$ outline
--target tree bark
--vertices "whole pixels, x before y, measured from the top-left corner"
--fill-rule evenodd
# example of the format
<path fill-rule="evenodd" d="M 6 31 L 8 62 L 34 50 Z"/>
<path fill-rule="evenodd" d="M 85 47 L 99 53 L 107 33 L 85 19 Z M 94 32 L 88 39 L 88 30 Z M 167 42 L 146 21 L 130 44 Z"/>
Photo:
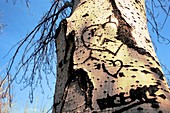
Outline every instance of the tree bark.
<path fill-rule="evenodd" d="M 155 113 L 166 113 L 170 112 L 170 94 L 168 86 L 153 47 L 148 33 L 147 26 L 144 0 L 78 0 L 74 0 L 73 12 L 71 16 L 61 22 L 56 34 L 56 44 L 58 61 L 57 68 L 57 79 L 54 100 L 53 113 L 68 112 L 72 113 L 77 112 L 83 113 L 87 112 L 91 112 L 95 113 L 99 112 L 116 113 L 144 113 L 148 112 Z"/>

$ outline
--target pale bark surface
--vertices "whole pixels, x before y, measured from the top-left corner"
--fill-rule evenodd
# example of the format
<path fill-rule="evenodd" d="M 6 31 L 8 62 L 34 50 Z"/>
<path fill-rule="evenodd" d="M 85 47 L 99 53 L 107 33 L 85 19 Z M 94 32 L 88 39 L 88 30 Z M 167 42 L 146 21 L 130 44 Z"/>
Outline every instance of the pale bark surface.
<path fill-rule="evenodd" d="M 75 0 L 72 16 L 62 21 L 58 30 L 57 29 L 58 36 L 56 37 L 57 53 L 58 57 L 57 80 L 54 103 L 53 113 L 68 112 L 72 113 L 75 112 L 83 113 L 88 112 L 105 112 L 110 113 L 114 112 L 121 113 L 121 112 L 128 113 L 144 113 L 148 112 L 157 113 L 166 113 L 170 112 L 170 95 L 168 87 L 152 45 L 147 28 L 144 1 L 142 0 L 110 0 L 112 1 L 104 0 L 80 0 L 82 1 Z"/>

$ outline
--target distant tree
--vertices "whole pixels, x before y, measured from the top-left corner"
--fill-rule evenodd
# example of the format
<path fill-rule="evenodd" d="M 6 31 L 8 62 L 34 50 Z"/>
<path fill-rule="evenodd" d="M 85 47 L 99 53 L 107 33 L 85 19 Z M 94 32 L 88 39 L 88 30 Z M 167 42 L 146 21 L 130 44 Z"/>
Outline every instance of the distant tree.
<path fill-rule="evenodd" d="M 9 91 L 10 87 L 8 87 L 8 81 L 6 81 L 10 79 L 7 79 L 3 80 L 3 76 L 1 74 L 0 76 L 0 113 L 9 113 L 9 106 L 12 104 L 10 103 L 12 98 L 11 96 L 10 98 L 11 94 L 10 96 Z M 1 22 L 1 18 L 2 14 L 0 11 L 0 34 L 1 34 L 4 27 L 5 26 L 4 23 Z M 4 70 L 2 69 L 4 68 L 1 69 L 0 67 L 0 71 Z M 8 78 L 11 76 L 6 77 Z"/>
<path fill-rule="evenodd" d="M 0 75 L 0 113 L 9 113 L 10 111 L 10 109 L 9 109 L 12 104 L 11 101 L 12 103 L 11 99 L 12 101 L 12 94 L 10 94 L 9 90 L 10 92 L 12 88 L 10 88 L 8 84 L 9 84 L 10 77 L 9 79 L 10 76 L 8 76 L 8 79 L 4 80 L 3 79 L 3 75 Z M 1 71 L 5 68 L 1 68 L 0 71 Z"/>
<path fill-rule="evenodd" d="M 4 81 L 6 83 L 1 83 L 2 85 L 0 87 L 0 113 L 9 113 L 9 110 L 10 106 L 8 105 L 12 104 L 10 102 L 10 96 L 9 98 L 10 95 L 5 91 L 7 90 L 5 86 L 7 83 L 8 82 Z"/>
<path fill-rule="evenodd" d="M 18 43 L 16 51 L 9 64 L 7 74 L 9 74 L 14 64 L 18 52 L 23 48 L 23 55 L 18 65 L 17 64 L 18 70 L 10 82 L 12 83 L 18 75 L 23 76 L 22 80 L 30 86 L 32 92 L 39 82 L 41 85 L 42 71 L 47 75 L 53 73 L 53 61 L 57 60 L 57 75 L 56 88 L 54 98 L 53 113 L 66 112 L 113 112 L 117 113 L 126 112 L 160 112 L 170 112 L 170 94 L 166 79 L 165 78 L 151 42 L 147 27 L 147 21 L 149 22 L 156 34 L 158 39 L 165 39 L 169 44 L 169 40 L 160 35 L 158 21 L 157 23 L 154 8 L 159 7 L 166 15 L 163 25 L 164 26 L 170 10 L 169 5 L 169 1 L 163 0 L 154 1 L 146 0 L 101 0 L 76 0 L 70 1 L 64 0 L 58 0 L 53 2 L 50 9 L 42 18 L 36 27 L 22 40 Z M 147 11 L 152 19 L 147 19 L 145 11 Z M 26 76 L 29 69 L 32 69 L 30 76 Z M 31 101 L 33 98 L 33 93 L 30 93 Z M 144 6 L 149 2 L 151 5 Z"/>

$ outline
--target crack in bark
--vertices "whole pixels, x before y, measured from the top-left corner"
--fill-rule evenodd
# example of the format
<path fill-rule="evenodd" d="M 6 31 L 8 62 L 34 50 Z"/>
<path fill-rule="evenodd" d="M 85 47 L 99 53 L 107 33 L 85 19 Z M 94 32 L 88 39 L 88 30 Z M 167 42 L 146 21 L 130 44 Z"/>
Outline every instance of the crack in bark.
<path fill-rule="evenodd" d="M 72 75 L 73 71 L 73 57 L 75 49 L 75 44 L 74 39 L 75 35 L 75 31 L 73 31 L 75 30 L 71 31 L 66 39 L 66 44 L 65 53 L 64 60 L 66 64 L 67 60 L 67 57 L 70 56 L 70 58 L 68 58 L 69 64 L 68 70 L 69 68 L 68 72 L 69 76 L 68 74 L 69 77 L 65 85 L 65 89 L 64 92 L 65 90 L 63 97 L 63 101 L 61 109 L 61 111 L 64 106 L 65 100 L 67 96 L 68 90 L 69 85 L 74 77 L 72 76 L 73 74 Z M 68 55 L 69 54 L 71 55 Z"/>
<path fill-rule="evenodd" d="M 151 67 L 150 70 L 155 73 L 159 76 L 159 79 L 164 80 L 163 76 L 164 78 L 164 76 L 162 72 L 161 72 L 159 68 L 155 67 L 157 68 Z"/>

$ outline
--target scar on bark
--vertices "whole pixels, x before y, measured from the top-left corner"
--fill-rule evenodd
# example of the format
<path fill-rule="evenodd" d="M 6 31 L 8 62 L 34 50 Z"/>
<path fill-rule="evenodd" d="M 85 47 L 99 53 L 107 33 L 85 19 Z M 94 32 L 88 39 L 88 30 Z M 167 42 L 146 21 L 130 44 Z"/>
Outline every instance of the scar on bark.
<path fill-rule="evenodd" d="M 92 111 L 93 110 L 92 103 L 92 99 L 93 93 L 92 95 L 94 87 L 94 86 L 89 77 L 88 74 L 84 69 L 80 68 L 81 69 L 74 70 L 74 71 L 70 77 L 69 78 L 67 82 L 67 84 L 69 84 L 73 81 L 77 81 L 79 86 L 81 90 L 84 94 L 85 98 L 85 109 L 89 107 Z"/>
<path fill-rule="evenodd" d="M 67 90 L 69 85 L 72 78 L 70 78 L 73 72 L 73 56 L 75 49 L 75 44 L 74 39 L 75 35 L 75 31 L 74 30 L 70 32 L 69 35 L 64 37 L 66 42 L 65 54 L 64 59 L 60 62 L 59 63 L 59 67 L 61 68 L 64 64 L 68 63 L 68 65 L 69 65 L 67 74 L 68 74 L 67 76 L 69 77 L 66 83 L 64 88 L 64 92 L 62 96 L 62 101 L 63 99 L 62 103 L 61 102 L 56 103 L 55 102 L 53 106 L 56 111 L 58 105 L 60 105 L 60 103 L 63 104 L 61 106 L 61 112 L 64 105 L 66 96 L 67 96 Z M 61 25 L 64 25 L 61 27 L 64 27 L 64 32 L 66 35 L 67 27 L 67 21 L 65 20 L 64 19 L 61 23 Z M 59 30 L 58 31 L 59 33 Z"/>
<path fill-rule="evenodd" d="M 81 90 L 84 94 L 85 98 L 85 109 L 89 107 L 92 111 L 93 110 L 92 103 L 92 99 L 93 93 L 92 95 L 94 87 L 94 86 L 89 77 L 87 72 L 81 68 L 80 69 L 74 70 L 72 70 L 72 72 L 67 81 L 65 87 L 65 91 L 63 97 L 63 99 L 64 101 L 67 95 L 67 89 L 69 86 L 71 82 L 77 81 L 79 86 Z M 63 108 L 65 101 L 62 103 L 62 108 Z M 57 103 L 58 105 L 60 104 L 58 103 Z"/>
<path fill-rule="evenodd" d="M 149 56 L 147 57 L 151 57 L 160 67 L 159 61 L 158 63 L 157 61 L 150 53 L 146 51 L 146 49 L 136 46 L 136 41 L 135 43 L 134 36 L 133 38 L 131 31 L 132 33 L 132 28 L 126 21 L 122 16 L 122 15 L 115 2 L 115 0 L 110 0 L 111 3 L 113 8 L 113 12 L 114 16 L 118 19 L 118 26 L 117 37 L 115 37 L 116 39 L 121 41 L 122 43 L 127 45 L 129 48 L 133 49 L 139 53 L 139 54 Z"/>
<path fill-rule="evenodd" d="M 78 79 L 79 88 L 80 86 L 81 90 L 85 95 L 85 108 L 89 107 L 91 110 L 93 109 L 92 104 L 92 99 L 93 93 L 92 95 L 94 87 L 93 84 L 90 79 L 87 72 L 81 68 L 79 70 L 78 68 L 75 72 L 75 74 L 78 78 L 77 81 Z"/>

